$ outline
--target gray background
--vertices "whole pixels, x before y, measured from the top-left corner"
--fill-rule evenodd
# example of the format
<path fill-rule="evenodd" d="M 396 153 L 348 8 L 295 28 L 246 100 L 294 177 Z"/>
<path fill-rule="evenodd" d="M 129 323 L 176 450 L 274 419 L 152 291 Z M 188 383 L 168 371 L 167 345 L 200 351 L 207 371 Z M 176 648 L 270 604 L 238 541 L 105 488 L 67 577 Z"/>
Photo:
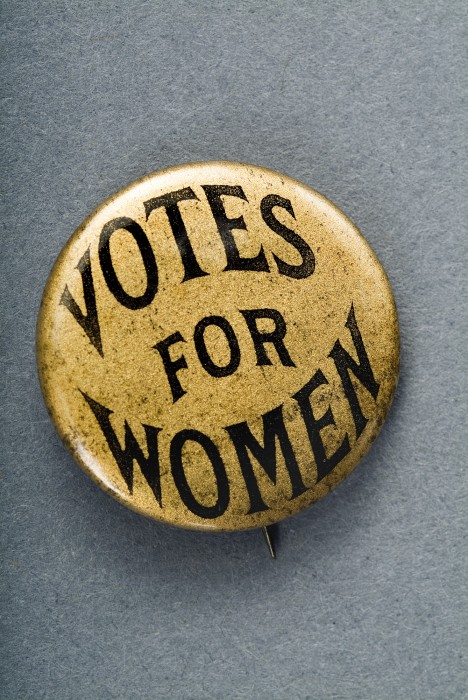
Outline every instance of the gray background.
<path fill-rule="evenodd" d="M 129 0 L 122 2 L 4 2 L 3 58 L 5 139 L 3 144 L 2 285 L 3 340 L 2 497 L 2 699 L 233 699 L 394 700 L 467 698 L 466 551 L 463 546 L 466 502 L 466 320 L 466 230 L 463 219 L 466 163 L 463 147 L 466 120 L 465 1 L 172 2 Z M 66 452 L 47 417 L 36 378 L 34 354 L 35 321 L 41 292 L 53 261 L 74 229 L 104 198 L 145 173 L 178 163 L 210 159 L 249 161 L 285 172 L 325 193 L 355 221 L 381 258 L 393 285 L 403 333 L 401 379 L 392 411 L 379 439 L 359 469 L 326 500 L 280 525 L 279 558 L 272 563 L 259 534 L 207 535 L 170 529 L 129 512 L 94 486 Z"/>

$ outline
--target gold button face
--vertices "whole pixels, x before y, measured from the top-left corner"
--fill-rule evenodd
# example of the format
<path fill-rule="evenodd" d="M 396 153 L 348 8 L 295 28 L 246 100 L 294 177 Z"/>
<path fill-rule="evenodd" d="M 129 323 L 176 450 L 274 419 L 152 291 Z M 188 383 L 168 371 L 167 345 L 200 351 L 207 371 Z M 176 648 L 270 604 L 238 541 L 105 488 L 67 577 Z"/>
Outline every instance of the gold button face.
<path fill-rule="evenodd" d="M 109 199 L 77 230 L 59 256 L 45 288 L 38 324 L 37 347 L 39 373 L 46 403 L 60 435 L 78 461 L 99 484 L 126 505 L 146 515 L 174 525 L 198 529 L 235 530 L 269 525 L 301 510 L 328 493 L 352 471 L 376 437 L 391 403 L 398 376 L 399 348 L 397 314 L 388 280 L 373 251 L 351 222 L 324 197 L 295 180 L 263 168 L 227 162 L 209 162 L 178 167 L 145 177 Z"/>

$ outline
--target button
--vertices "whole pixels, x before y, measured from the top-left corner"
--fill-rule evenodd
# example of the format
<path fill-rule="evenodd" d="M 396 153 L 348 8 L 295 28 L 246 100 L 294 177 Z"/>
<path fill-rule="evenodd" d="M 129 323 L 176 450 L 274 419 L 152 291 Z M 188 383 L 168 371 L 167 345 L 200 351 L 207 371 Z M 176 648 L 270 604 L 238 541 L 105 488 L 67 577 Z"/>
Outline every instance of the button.
<path fill-rule="evenodd" d="M 255 166 L 224 162 L 209 162 L 172 168 L 143 178 L 107 200 L 75 232 L 57 259 L 45 288 L 38 322 L 37 351 L 39 373 L 45 400 L 59 434 L 79 463 L 100 485 L 127 506 L 147 516 L 181 527 L 227 531 L 267 526 L 300 511 L 328 493 L 353 470 L 373 442 L 388 411 L 397 382 L 399 358 L 398 320 L 389 282 L 374 252 L 352 223 L 325 197 L 289 177 Z"/>

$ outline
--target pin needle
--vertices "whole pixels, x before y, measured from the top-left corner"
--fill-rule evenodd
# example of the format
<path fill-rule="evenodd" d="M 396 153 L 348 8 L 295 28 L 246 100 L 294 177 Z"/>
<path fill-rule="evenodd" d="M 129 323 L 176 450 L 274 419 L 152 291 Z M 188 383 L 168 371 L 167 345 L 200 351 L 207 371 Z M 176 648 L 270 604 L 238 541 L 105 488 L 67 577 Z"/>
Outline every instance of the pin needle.
<path fill-rule="evenodd" d="M 267 526 L 261 528 L 267 545 L 271 556 L 274 559 L 276 559 L 276 555 L 275 550 L 271 529 Z"/>

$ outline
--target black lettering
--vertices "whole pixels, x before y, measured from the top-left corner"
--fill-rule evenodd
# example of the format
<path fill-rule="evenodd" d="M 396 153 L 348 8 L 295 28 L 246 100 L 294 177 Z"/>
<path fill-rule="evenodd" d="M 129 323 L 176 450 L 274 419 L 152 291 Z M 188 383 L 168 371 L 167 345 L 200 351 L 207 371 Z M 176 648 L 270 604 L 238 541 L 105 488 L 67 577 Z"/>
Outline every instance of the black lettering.
<path fill-rule="evenodd" d="M 338 449 L 329 457 L 327 457 L 320 430 L 329 425 L 336 425 L 330 406 L 320 418 L 315 418 L 310 401 L 310 397 L 313 391 L 320 386 L 328 383 L 322 371 L 318 370 L 312 378 L 292 397 L 298 402 L 311 446 L 315 459 L 317 470 L 317 483 L 329 474 L 334 468 L 350 451 L 350 445 L 348 435 L 346 435 Z"/>
<path fill-rule="evenodd" d="M 229 483 L 225 468 L 218 448 L 207 435 L 197 430 L 185 429 L 177 433 L 172 440 L 170 448 L 170 456 L 172 475 L 181 498 L 186 507 L 193 513 L 201 518 L 212 519 L 221 516 L 226 510 L 229 504 Z M 187 441 L 197 442 L 204 450 L 212 465 L 217 487 L 217 502 L 212 506 L 207 506 L 199 502 L 194 496 L 186 478 L 183 464 L 182 451 L 184 446 Z"/>
<path fill-rule="evenodd" d="M 286 333 L 286 324 L 282 315 L 276 309 L 255 309 L 251 310 L 240 310 L 245 319 L 253 341 L 256 353 L 258 366 L 265 365 L 271 365 L 272 362 L 268 356 L 264 347 L 264 343 L 272 343 L 275 348 L 281 362 L 285 366 L 296 367 L 283 341 Z M 274 321 L 275 327 L 273 331 L 259 331 L 257 324 L 257 320 L 262 318 L 267 318 Z"/>
<path fill-rule="evenodd" d="M 108 288 L 120 304 L 132 310 L 142 309 L 150 304 L 154 299 L 158 286 L 158 272 L 154 254 L 148 239 L 140 225 L 129 217 L 119 217 L 105 224 L 101 232 L 99 244 L 99 257 L 102 271 Z M 135 297 L 127 293 L 123 288 L 114 270 L 110 252 L 110 240 L 113 233 L 119 229 L 123 229 L 129 232 L 133 237 L 138 246 L 144 264 L 147 280 L 146 290 L 142 295 Z"/>
<path fill-rule="evenodd" d="M 91 267 L 90 256 L 90 249 L 88 248 L 80 260 L 76 268 L 81 274 L 86 314 L 83 313 L 75 300 L 72 296 L 67 285 L 65 287 L 60 302 L 63 305 L 67 308 L 84 331 L 93 345 L 103 358 L 103 352 L 102 343 L 98 318 L 94 286 Z"/>
<path fill-rule="evenodd" d="M 287 211 L 294 219 L 295 217 L 291 201 L 278 195 L 272 194 L 263 198 L 260 207 L 261 213 L 264 221 L 271 229 L 298 251 L 302 258 L 302 263 L 298 265 L 291 265 L 279 259 L 274 253 L 273 256 L 280 274 L 296 279 L 303 279 L 313 274 L 315 267 L 315 260 L 314 253 L 304 239 L 294 231 L 285 226 L 273 215 L 273 207 L 281 207 Z"/>
<path fill-rule="evenodd" d="M 240 362 L 240 348 L 236 336 L 232 327 L 226 319 L 220 316 L 207 316 L 197 323 L 194 333 L 194 342 L 199 359 L 205 371 L 214 377 L 224 377 L 233 374 L 239 366 Z M 230 353 L 230 358 L 228 363 L 224 366 L 220 366 L 214 363 L 207 350 L 204 335 L 206 328 L 211 325 L 216 326 L 222 330 L 228 342 Z"/>
<path fill-rule="evenodd" d="M 122 476 L 131 495 L 133 491 L 133 465 L 135 460 L 138 464 L 142 473 L 160 506 L 162 506 L 162 501 L 160 481 L 160 472 L 158 442 L 158 434 L 161 429 L 153 426 L 142 424 L 145 431 L 148 457 L 145 456 L 126 420 L 124 424 L 125 430 L 124 448 L 122 448 L 108 417 L 114 412 L 87 396 L 84 392 L 80 392 L 90 407 L 101 429 Z"/>
<path fill-rule="evenodd" d="M 346 326 L 350 332 L 358 356 L 359 362 L 358 364 L 342 346 L 338 339 L 329 355 L 333 360 L 340 377 L 343 388 L 352 413 L 356 431 L 356 437 L 360 436 L 369 420 L 363 414 L 352 382 L 349 373 L 349 369 L 376 401 L 380 385 L 375 379 L 356 319 L 353 303 L 347 319 Z"/>
<path fill-rule="evenodd" d="M 269 265 L 261 245 L 259 254 L 249 258 L 240 256 L 232 231 L 235 229 L 242 230 L 248 230 L 243 217 L 231 218 L 227 217 L 222 198 L 222 196 L 228 196 L 237 197 L 247 202 L 248 200 L 241 186 L 221 185 L 204 185 L 203 188 L 207 197 L 214 218 L 225 249 L 227 261 L 226 271 L 232 270 L 245 271 L 269 272 Z"/>
<path fill-rule="evenodd" d="M 177 331 L 152 347 L 160 353 L 172 393 L 174 403 L 183 396 L 186 392 L 182 387 L 177 376 L 177 372 L 187 368 L 187 363 L 183 354 L 175 360 L 172 360 L 169 353 L 169 347 L 174 344 L 180 342 L 186 342 L 179 331 Z"/>
<path fill-rule="evenodd" d="M 284 422 L 282 411 L 282 405 L 262 415 L 263 427 L 263 445 L 254 437 L 247 423 L 243 422 L 225 427 L 235 447 L 244 480 L 249 494 L 250 502 L 249 514 L 267 510 L 268 506 L 263 501 L 247 450 L 249 450 L 272 482 L 276 486 L 277 476 L 276 443 L 277 438 L 283 454 L 287 471 L 291 482 L 293 499 L 305 492 L 306 488 L 302 480 L 298 465 Z"/>
<path fill-rule="evenodd" d="M 189 187 L 147 200 L 144 204 L 147 220 L 152 211 L 160 207 L 164 207 L 184 266 L 184 282 L 194 278 L 205 276 L 207 273 L 201 269 L 197 260 L 178 206 L 179 202 L 187 200 L 198 200 L 198 198 L 190 187 Z"/>

